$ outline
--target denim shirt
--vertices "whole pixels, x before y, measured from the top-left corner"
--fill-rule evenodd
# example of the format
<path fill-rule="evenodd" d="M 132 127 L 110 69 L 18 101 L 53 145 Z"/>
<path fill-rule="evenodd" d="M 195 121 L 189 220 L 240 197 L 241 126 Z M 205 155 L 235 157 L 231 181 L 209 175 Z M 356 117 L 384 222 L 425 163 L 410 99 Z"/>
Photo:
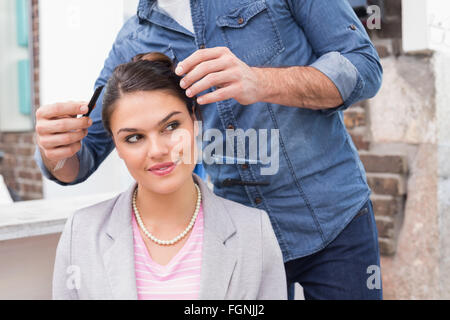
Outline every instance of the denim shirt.
<path fill-rule="evenodd" d="M 230 0 L 224 1 L 190 0 L 195 34 L 187 30 L 163 12 L 158 11 L 155 0 L 141 0 L 136 15 L 128 20 L 119 33 L 94 87 L 105 84 L 116 66 L 129 61 L 136 54 L 153 51 L 163 52 L 178 63 L 200 48 L 226 46 L 239 58 L 249 65 L 262 67 L 311 66 L 325 74 L 338 88 L 344 103 L 332 109 L 314 110 L 263 102 L 243 106 L 233 99 L 202 106 L 203 130 L 214 129 L 223 135 L 223 145 L 231 146 L 231 150 L 212 152 L 215 161 L 203 164 L 214 185 L 214 191 L 217 195 L 264 210 L 268 213 L 286 261 L 312 254 L 322 249 L 338 235 L 369 199 L 370 189 L 367 184 L 365 172 L 357 151 L 344 125 L 342 111 L 356 102 L 373 97 L 381 86 L 382 70 L 378 56 L 364 28 L 346 0 Z M 69 184 L 58 181 L 46 169 L 36 147 L 35 159 L 46 177 L 61 185 L 71 185 L 83 182 L 94 172 L 115 146 L 101 124 L 101 98 L 91 115 L 93 122 L 79 152 L 80 170 L 77 179 Z M 242 147 L 247 139 L 238 138 L 236 143 L 225 142 L 226 133 L 234 129 L 265 131 L 276 138 L 274 144 L 268 143 L 267 153 L 278 152 L 277 174 L 264 174 L 262 169 L 267 168 L 267 162 L 249 157 L 250 150 Z M 203 141 L 203 148 L 211 148 L 211 141 Z M 217 89 L 213 87 L 205 92 Z"/>

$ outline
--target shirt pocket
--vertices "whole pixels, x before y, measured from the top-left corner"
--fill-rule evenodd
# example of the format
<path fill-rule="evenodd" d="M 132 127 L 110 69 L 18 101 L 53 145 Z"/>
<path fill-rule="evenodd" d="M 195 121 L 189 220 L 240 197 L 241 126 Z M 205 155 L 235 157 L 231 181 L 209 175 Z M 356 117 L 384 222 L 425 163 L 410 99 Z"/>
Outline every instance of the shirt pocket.
<path fill-rule="evenodd" d="M 268 64 L 279 54 L 285 49 L 284 45 L 281 39 L 280 34 L 265 0 L 261 0 L 252 2 L 236 9 L 231 10 L 228 14 L 217 17 L 216 24 L 220 29 L 228 48 L 240 59 L 251 66 L 260 66 Z"/>

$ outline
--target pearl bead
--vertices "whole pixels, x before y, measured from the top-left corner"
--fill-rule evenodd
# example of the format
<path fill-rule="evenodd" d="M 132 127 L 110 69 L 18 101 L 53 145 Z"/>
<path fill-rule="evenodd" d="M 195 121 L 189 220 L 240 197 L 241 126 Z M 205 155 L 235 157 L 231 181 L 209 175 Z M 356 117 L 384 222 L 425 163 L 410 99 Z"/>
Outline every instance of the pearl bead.
<path fill-rule="evenodd" d="M 186 236 L 186 234 L 190 231 L 194 224 L 198 215 L 201 203 L 201 190 L 195 182 L 195 186 L 197 190 L 197 200 L 195 210 L 190 222 L 186 229 L 180 234 L 171 240 L 162 240 L 158 239 L 151 234 L 145 227 L 138 210 L 136 203 L 137 191 L 137 187 L 133 193 L 132 202 L 132 206 L 134 210 L 137 222 L 143 231 L 145 235 L 149 238 L 154 242 L 160 245 L 172 245 L 176 243 Z"/>

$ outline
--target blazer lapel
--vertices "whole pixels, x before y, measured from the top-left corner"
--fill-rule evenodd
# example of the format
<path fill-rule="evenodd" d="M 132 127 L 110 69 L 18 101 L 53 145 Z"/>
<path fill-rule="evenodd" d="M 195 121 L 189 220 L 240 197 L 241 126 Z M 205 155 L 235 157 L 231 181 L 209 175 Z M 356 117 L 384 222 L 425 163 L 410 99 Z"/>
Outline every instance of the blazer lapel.
<path fill-rule="evenodd" d="M 120 195 L 112 211 L 106 232 L 113 242 L 110 248 L 104 253 L 103 257 L 108 278 L 111 286 L 112 294 L 112 299 L 134 300 L 137 299 L 137 291 L 135 274 L 134 253 L 134 245 L 131 219 L 132 215 L 131 206 L 131 201 L 132 193 L 136 186 L 135 182 L 128 190 Z"/>
<path fill-rule="evenodd" d="M 237 260 L 233 249 L 229 248 L 222 242 L 209 230 L 208 231 L 205 226 L 204 233 L 203 256 L 202 262 L 201 279 L 199 299 L 202 300 L 225 300 L 230 281 L 236 265 Z"/>
<path fill-rule="evenodd" d="M 211 300 L 209 299 L 221 300 L 225 299 L 228 291 L 230 281 L 237 262 L 236 249 L 233 245 L 233 241 L 227 241 L 235 235 L 236 229 L 225 207 L 222 202 L 223 200 L 215 195 L 207 186 L 205 182 L 195 174 L 193 174 L 195 180 L 198 184 L 202 193 L 202 201 L 204 216 L 204 233 L 201 276 L 200 291 L 199 300 Z"/>

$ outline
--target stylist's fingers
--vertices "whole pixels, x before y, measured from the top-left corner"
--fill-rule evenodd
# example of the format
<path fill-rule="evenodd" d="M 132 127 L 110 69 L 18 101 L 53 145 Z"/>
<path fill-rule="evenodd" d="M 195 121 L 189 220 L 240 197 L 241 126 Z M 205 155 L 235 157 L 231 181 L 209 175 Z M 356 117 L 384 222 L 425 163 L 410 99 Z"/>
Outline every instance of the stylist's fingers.
<path fill-rule="evenodd" d="M 81 129 L 79 130 L 75 130 L 71 132 L 55 134 L 51 135 L 46 135 L 39 138 L 39 145 L 44 149 L 48 149 L 55 148 L 63 146 L 68 146 L 81 141 L 85 137 L 89 134 L 87 129 Z"/>
<path fill-rule="evenodd" d="M 39 108 L 36 113 L 36 123 L 35 127 L 36 135 L 36 141 L 41 150 L 41 154 L 50 161 L 59 161 L 59 160 L 72 157 L 81 147 L 81 141 L 87 134 L 87 128 L 92 125 L 92 120 L 88 117 L 83 117 L 77 118 L 78 115 L 87 113 L 87 103 L 82 101 L 76 102 L 72 102 L 57 103 L 50 105 L 46 105 Z"/>
<path fill-rule="evenodd" d="M 206 94 L 202 96 L 197 99 L 197 102 L 202 105 L 204 104 L 208 104 L 233 98 L 236 94 L 240 92 L 240 88 L 238 84 L 234 84 L 227 86 Z"/>
<path fill-rule="evenodd" d="M 196 51 L 191 55 L 187 58 L 179 63 L 178 64 L 175 73 L 180 76 L 189 73 L 196 66 L 202 62 L 218 58 L 228 50 L 229 52 L 229 49 L 225 47 L 216 47 L 214 48 L 200 49 Z"/>
<path fill-rule="evenodd" d="M 229 59 L 223 58 L 217 58 L 219 59 L 210 60 L 203 62 L 199 64 L 195 67 L 181 80 L 180 84 L 181 88 L 185 89 L 190 87 L 197 82 L 209 74 L 225 70 L 229 65 Z"/>
<path fill-rule="evenodd" d="M 44 149 L 44 154 L 48 159 L 53 161 L 57 161 L 70 158 L 71 157 L 77 152 L 81 149 L 81 142 L 79 141 L 72 144 L 48 149 Z"/>
<path fill-rule="evenodd" d="M 43 119 L 56 119 L 64 117 L 71 117 L 87 113 L 88 110 L 87 105 L 89 103 L 82 101 L 75 102 L 73 101 L 69 101 L 71 102 L 57 103 L 43 106 L 38 109 L 36 113 L 36 120 Z"/>
<path fill-rule="evenodd" d="M 36 133 L 39 135 L 65 133 L 70 131 L 88 128 L 92 125 L 92 120 L 88 117 L 82 117 L 80 118 L 63 118 L 51 120 L 40 120 L 36 122 Z"/>
<path fill-rule="evenodd" d="M 188 97 L 192 97 L 214 86 L 218 88 L 222 86 L 239 80 L 239 73 L 237 73 L 232 70 L 226 70 L 224 71 L 211 73 L 207 74 L 204 78 L 195 83 L 185 92 Z"/>

